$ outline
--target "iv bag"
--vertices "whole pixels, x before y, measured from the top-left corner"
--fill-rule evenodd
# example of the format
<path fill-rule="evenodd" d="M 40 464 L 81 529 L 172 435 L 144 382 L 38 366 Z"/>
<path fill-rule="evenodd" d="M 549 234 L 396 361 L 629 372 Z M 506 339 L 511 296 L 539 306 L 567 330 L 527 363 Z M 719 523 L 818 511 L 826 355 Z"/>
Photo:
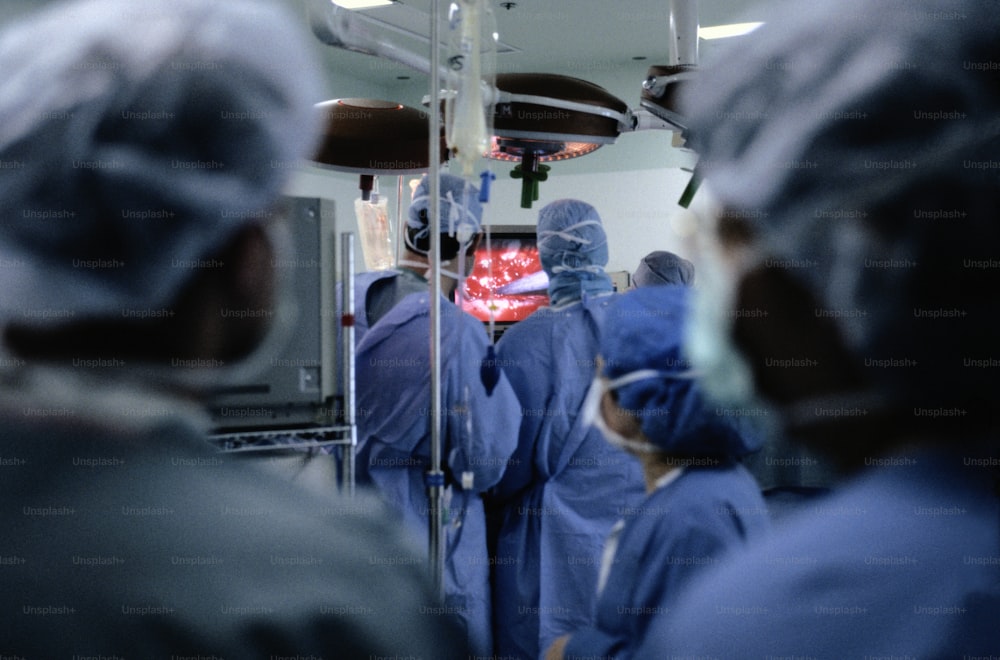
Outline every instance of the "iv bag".
<path fill-rule="evenodd" d="M 445 124 L 447 145 L 452 152 L 451 160 L 460 163 L 460 175 L 467 178 L 472 176 L 477 162 L 489 149 L 489 138 L 492 128 L 492 104 L 486 104 L 484 85 L 492 87 L 496 48 L 496 29 L 492 11 L 485 0 L 460 0 L 452 4 L 449 20 L 447 55 L 448 66 L 447 85 L 454 92 L 445 98 Z"/>
<path fill-rule="evenodd" d="M 386 270 L 394 267 L 395 263 L 392 241 L 392 226 L 389 220 L 387 198 L 378 198 L 373 194 L 374 201 L 366 201 L 359 198 L 355 200 L 355 212 L 360 233 L 363 256 L 366 270 L 371 271 Z"/>

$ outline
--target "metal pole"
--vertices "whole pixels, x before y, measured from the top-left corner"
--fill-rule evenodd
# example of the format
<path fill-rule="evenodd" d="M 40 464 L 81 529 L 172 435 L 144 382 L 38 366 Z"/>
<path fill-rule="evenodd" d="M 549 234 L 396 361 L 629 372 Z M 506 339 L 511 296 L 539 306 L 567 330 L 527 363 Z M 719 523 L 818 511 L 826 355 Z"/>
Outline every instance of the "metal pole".
<path fill-rule="evenodd" d="M 386 33 L 386 28 L 362 13 L 339 6 L 329 0 L 307 0 L 307 9 L 308 19 L 313 33 L 320 41 L 334 47 L 382 58 L 402 64 L 422 73 L 428 73 L 428 67 L 435 66 L 439 71 L 440 63 L 434 64 L 428 62 L 426 58 L 399 45 L 392 43 L 391 36 Z"/>
<path fill-rule="evenodd" d="M 395 257 L 394 264 L 397 268 L 399 263 L 403 258 L 403 248 L 404 242 L 403 238 L 405 234 L 406 224 L 403 214 L 404 184 L 404 177 L 398 174 L 397 179 L 396 218 L 397 225 L 395 229 Z"/>
<path fill-rule="evenodd" d="M 431 465 L 427 475 L 427 484 L 429 504 L 429 556 L 432 582 L 440 599 L 444 601 L 443 513 L 444 473 L 441 467 L 441 424 L 440 301 L 442 294 L 440 275 L 440 252 L 439 248 L 440 226 L 440 116 L 440 77 L 439 0 L 432 0 L 430 35 L 431 52 L 429 130 L 429 215 L 431 274 L 430 315 L 431 407 Z"/>
<path fill-rule="evenodd" d="M 343 462 L 343 477 L 349 496 L 353 497 L 355 493 L 356 472 L 355 459 L 357 440 L 357 433 L 355 412 L 356 406 L 355 359 L 354 292 L 354 234 L 345 231 L 341 236 L 342 260 L 342 305 L 341 314 L 343 363 L 342 368 L 344 407 L 344 422 L 349 434 L 349 442 L 346 446 Z"/>
<path fill-rule="evenodd" d="M 670 0 L 669 19 L 670 51 L 669 49 L 670 64 L 681 64 L 698 65 L 698 13 L 697 0 Z"/>

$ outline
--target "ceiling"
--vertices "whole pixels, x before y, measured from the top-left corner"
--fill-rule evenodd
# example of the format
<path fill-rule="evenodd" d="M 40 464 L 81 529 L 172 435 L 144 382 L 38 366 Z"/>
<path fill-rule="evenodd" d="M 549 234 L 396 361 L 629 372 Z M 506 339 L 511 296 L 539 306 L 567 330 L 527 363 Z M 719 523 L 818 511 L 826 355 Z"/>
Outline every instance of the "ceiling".
<path fill-rule="evenodd" d="M 671 0 L 516 0 L 512 2 L 487 0 L 494 16 L 500 41 L 504 46 L 497 57 L 497 72 L 555 72 L 590 80 L 605 78 L 627 66 L 643 72 L 648 65 L 668 63 L 668 16 Z M 426 75 L 401 64 L 327 46 L 316 39 L 316 46 L 330 79 L 356 78 L 381 91 L 392 93 L 393 89 L 427 85 Z M 699 23 L 703 26 L 758 20 L 773 0 L 696 0 Z M 427 34 L 432 0 L 399 0 L 391 7 L 363 11 L 365 15 L 381 20 L 387 19 L 412 31 Z M 0 24 L 47 5 L 55 4 L 58 0 L 0 0 Z M 309 6 L 330 0 L 275 0 L 288 6 L 306 22 Z M 708 61 L 727 40 L 709 42 L 701 40 L 699 61 Z M 429 53 L 428 42 L 400 35 L 401 44 L 423 54 Z M 443 14 L 450 3 L 439 0 Z"/>
<path fill-rule="evenodd" d="M 670 0 L 518 0 L 511 2 L 488 0 L 494 16 L 501 45 L 497 57 L 497 72 L 558 72 L 586 79 L 627 66 L 669 64 L 668 33 Z M 323 59 L 332 75 L 342 74 L 360 77 L 389 90 L 410 80 L 427 80 L 425 75 L 401 64 L 347 51 L 324 45 Z M 699 25 L 706 26 L 759 20 L 772 0 L 698 0 Z M 387 21 L 421 35 L 428 35 L 432 0 L 403 0 L 390 7 L 364 10 L 363 14 L 378 21 Z M 428 42 L 392 30 L 400 45 L 424 54 L 429 53 Z M 726 40 L 708 42 L 701 39 L 699 61 L 705 62 Z M 330 0 L 283 0 L 305 14 L 308 6 Z M 442 13 L 450 3 L 441 1 Z"/>
<path fill-rule="evenodd" d="M 503 8 L 504 0 L 487 0 L 495 18 L 500 42 L 505 46 L 497 57 L 497 72 L 556 73 L 580 78 L 603 87 L 633 108 L 638 107 L 641 85 L 649 66 L 669 63 L 669 13 L 672 0 L 514 0 L 512 9 Z M 331 47 L 314 38 L 311 39 L 329 82 L 321 101 L 331 98 L 360 97 L 388 99 L 418 108 L 429 91 L 428 75 L 393 61 Z M 687 165 L 691 158 L 681 150 L 670 149 L 670 131 L 656 131 L 640 140 L 620 140 L 614 150 L 602 149 L 595 155 L 560 164 L 563 171 L 605 171 Z M 696 0 L 699 25 L 704 26 L 760 20 L 779 0 Z M 403 0 L 390 7 L 364 12 L 381 19 L 389 15 L 404 31 L 428 33 L 432 0 Z M 38 9 L 64 0 L 0 0 L 0 25 Z M 739 45 L 740 38 L 700 42 L 699 62 L 706 63 L 730 45 Z M 308 26 L 309 6 L 330 0 L 271 0 L 288 6 Z M 429 42 L 395 32 L 401 43 L 416 53 L 429 54 Z M 450 2 L 437 0 L 445 13 Z M 235 3 L 241 0 L 216 0 Z"/>

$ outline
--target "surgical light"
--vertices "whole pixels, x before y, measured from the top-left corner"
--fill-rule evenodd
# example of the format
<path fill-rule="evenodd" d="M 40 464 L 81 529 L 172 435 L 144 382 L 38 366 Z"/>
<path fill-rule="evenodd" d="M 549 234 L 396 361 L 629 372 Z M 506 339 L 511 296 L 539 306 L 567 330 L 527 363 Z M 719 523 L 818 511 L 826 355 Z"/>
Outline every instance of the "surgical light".
<path fill-rule="evenodd" d="M 392 267 L 394 260 L 392 253 L 393 235 L 386 199 L 377 194 L 375 176 L 379 174 L 399 175 L 423 172 L 429 168 L 429 148 L 430 118 L 427 113 L 390 101 L 362 98 L 344 98 L 327 101 L 316 105 L 325 115 L 325 130 L 319 149 L 312 159 L 317 165 L 340 171 L 360 174 L 361 198 L 354 203 L 367 271 Z M 447 152 L 442 148 L 440 152 L 444 156 Z"/>
<path fill-rule="evenodd" d="M 621 132 L 633 128 L 633 120 L 627 104 L 594 83 L 562 75 L 538 73 L 496 75 L 494 127 L 488 158 L 519 163 L 511 176 L 522 179 L 521 207 L 528 208 L 538 199 L 538 183 L 547 179 L 548 166 L 543 163 L 578 157 L 592 152 L 604 144 L 614 143 Z"/>
<path fill-rule="evenodd" d="M 428 144 L 429 126 L 429 114 L 395 102 L 363 98 L 343 98 L 318 103 L 317 107 L 326 114 L 325 129 L 321 145 L 312 160 L 321 165 L 337 170 L 365 175 L 388 174 L 406 174 L 424 172 L 429 166 Z"/>

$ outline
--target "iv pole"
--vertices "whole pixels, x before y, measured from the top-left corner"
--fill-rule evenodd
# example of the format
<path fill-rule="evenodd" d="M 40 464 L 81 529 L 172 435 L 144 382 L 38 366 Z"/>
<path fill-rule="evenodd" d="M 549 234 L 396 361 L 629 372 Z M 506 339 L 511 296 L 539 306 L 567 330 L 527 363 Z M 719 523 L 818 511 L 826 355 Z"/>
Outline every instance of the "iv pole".
<path fill-rule="evenodd" d="M 443 540 L 444 498 L 444 473 L 442 469 L 441 413 L 440 302 L 442 295 L 440 276 L 440 192 L 441 72 L 439 11 L 440 0 L 432 0 L 430 16 L 430 64 L 422 56 L 398 47 L 370 33 L 367 19 L 326 0 L 308 0 L 309 20 L 314 34 L 324 43 L 351 51 L 382 57 L 405 64 L 430 75 L 429 148 L 429 224 L 430 240 L 429 263 L 431 268 L 430 323 L 431 400 L 430 413 L 431 448 L 431 465 L 425 476 L 429 508 L 429 545 L 430 575 L 440 600 L 444 599 L 444 544 Z"/>
<path fill-rule="evenodd" d="M 440 272 L 440 151 L 440 71 L 439 0 L 431 0 L 430 35 L 431 62 L 430 71 L 429 154 L 429 218 L 431 269 L 430 322 L 431 396 L 431 465 L 426 477 L 429 506 L 429 556 L 432 582 L 440 600 L 444 603 L 444 545 L 443 541 L 444 473 L 441 468 L 441 430 L 441 347 L 440 302 L 442 295 Z"/>

